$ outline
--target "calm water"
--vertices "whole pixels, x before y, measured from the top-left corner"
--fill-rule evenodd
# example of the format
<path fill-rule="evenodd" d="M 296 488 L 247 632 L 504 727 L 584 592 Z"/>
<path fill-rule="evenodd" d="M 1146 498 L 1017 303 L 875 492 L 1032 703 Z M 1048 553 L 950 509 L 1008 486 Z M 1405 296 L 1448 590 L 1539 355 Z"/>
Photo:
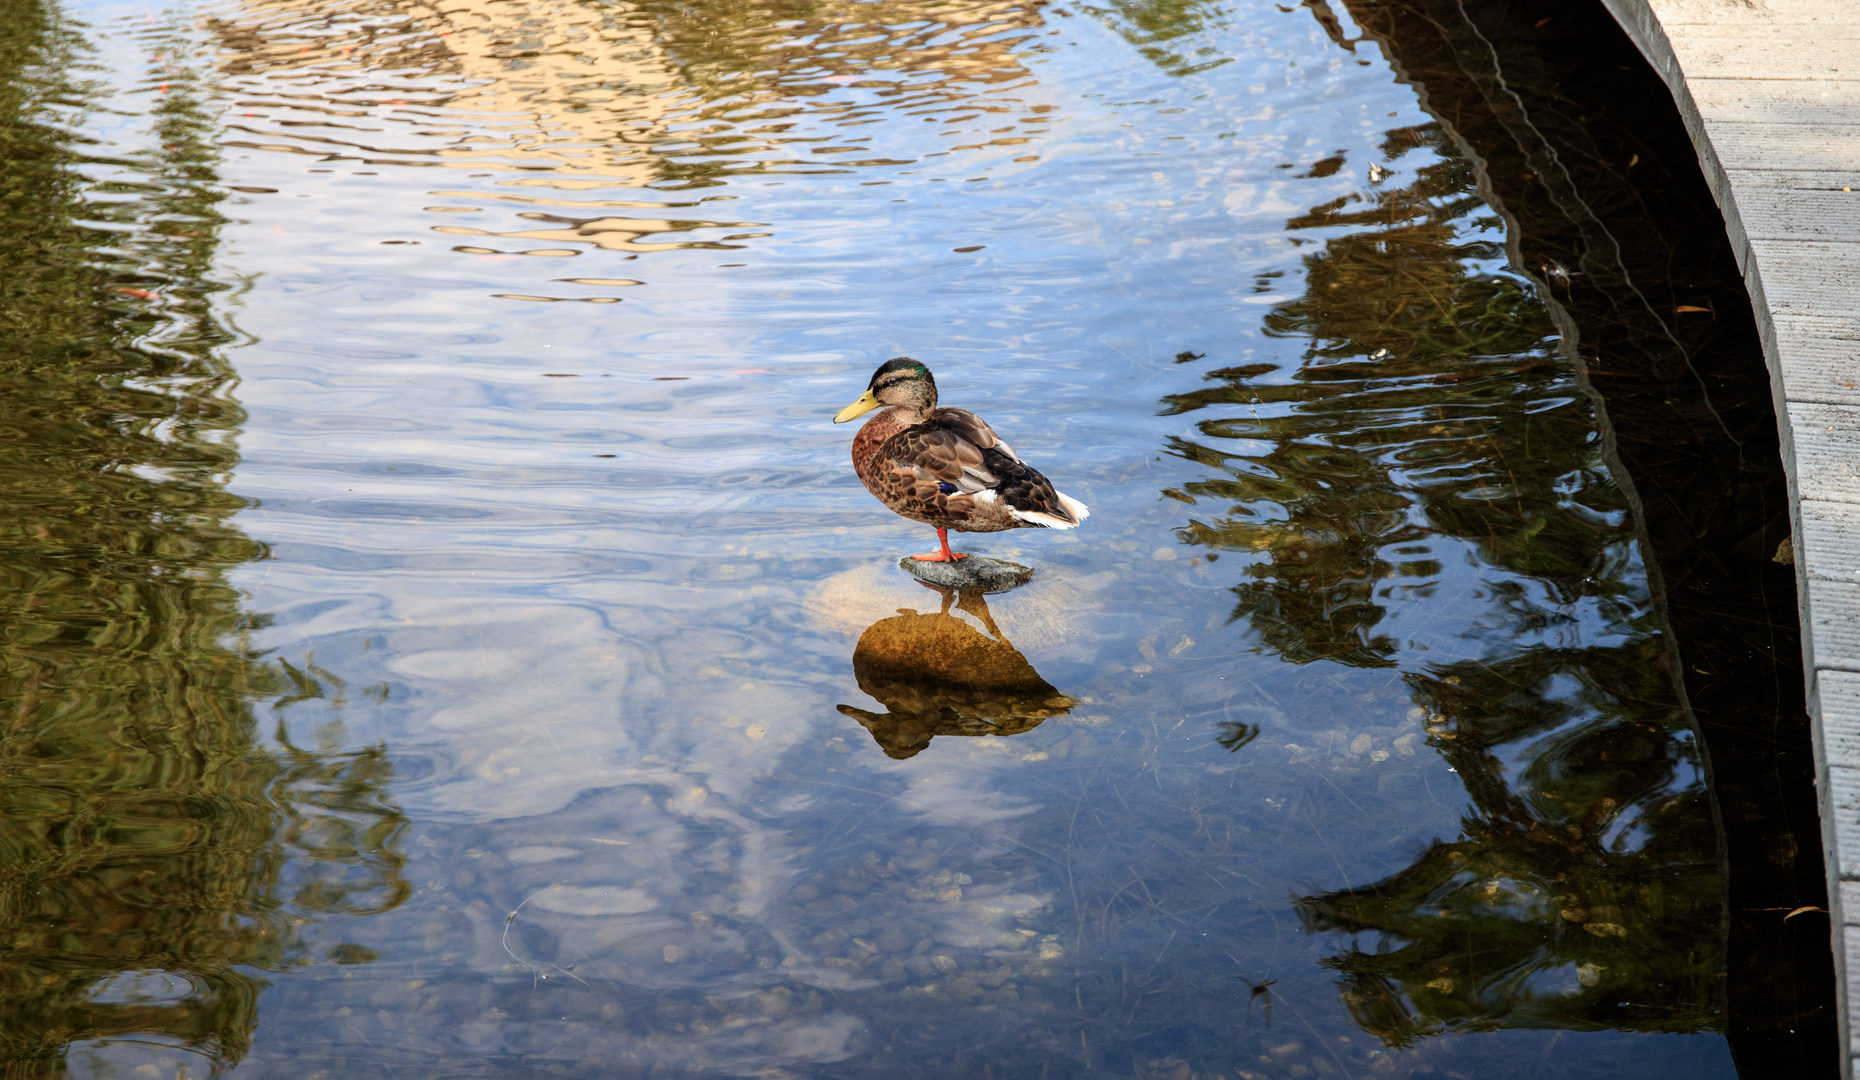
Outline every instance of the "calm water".
<path fill-rule="evenodd" d="M 25 1073 L 157 1078 L 187 1075 L 1261 1078 L 1732 1075 L 1720 1024 L 1719 855 L 1696 746 L 1672 688 L 1634 525 L 1541 297 L 1505 264 L 1503 222 L 1476 195 L 1473 171 L 1372 46 L 1324 9 L 1249 2 L 581 2 L 0 4 L 0 339 L 6 495 L 0 1040 Z M 895 354 L 927 361 L 948 403 L 976 409 L 1094 515 L 1081 531 L 977 536 L 966 548 L 1037 564 L 1032 585 L 987 599 L 939 596 L 893 566 L 931 539 L 861 490 L 830 416 Z"/>

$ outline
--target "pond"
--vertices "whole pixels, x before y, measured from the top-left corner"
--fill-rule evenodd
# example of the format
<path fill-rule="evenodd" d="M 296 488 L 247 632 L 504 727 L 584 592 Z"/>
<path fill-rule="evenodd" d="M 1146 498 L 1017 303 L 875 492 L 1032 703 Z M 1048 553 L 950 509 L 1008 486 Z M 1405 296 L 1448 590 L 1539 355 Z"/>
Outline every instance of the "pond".
<path fill-rule="evenodd" d="M 32 1075 L 1023 1077 L 1736 1076 L 1724 1014 L 1726 881 L 1701 740 L 1667 660 L 1671 628 L 1609 430 L 1542 267 L 1518 267 L 1477 162 L 1346 9 L 1205 0 L 690 0 L 245 0 L 147 5 L 0 0 L 0 358 L 5 385 L 4 831 L 0 1045 Z M 941 594 L 896 568 L 934 540 L 860 488 L 834 415 L 895 355 L 927 363 L 946 403 L 974 410 L 1093 514 L 1081 529 L 964 536 L 957 547 L 1034 565 L 1032 583 L 1001 595 Z"/>

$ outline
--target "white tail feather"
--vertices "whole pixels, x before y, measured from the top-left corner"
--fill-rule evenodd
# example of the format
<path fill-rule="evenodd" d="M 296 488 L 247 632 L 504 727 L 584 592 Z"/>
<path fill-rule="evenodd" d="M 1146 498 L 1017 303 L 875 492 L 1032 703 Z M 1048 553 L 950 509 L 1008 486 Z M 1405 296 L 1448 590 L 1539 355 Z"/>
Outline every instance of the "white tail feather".
<path fill-rule="evenodd" d="M 1061 529 L 1069 529 L 1074 528 L 1089 516 L 1089 510 L 1085 505 L 1061 493 L 1056 493 L 1066 509 L 1072 513 L 1077 520 L 1069 521 L 1055 515 L 1042 512 L 1009 508 L 1014 517 L 1020 520 L 1050 528 Z"/>

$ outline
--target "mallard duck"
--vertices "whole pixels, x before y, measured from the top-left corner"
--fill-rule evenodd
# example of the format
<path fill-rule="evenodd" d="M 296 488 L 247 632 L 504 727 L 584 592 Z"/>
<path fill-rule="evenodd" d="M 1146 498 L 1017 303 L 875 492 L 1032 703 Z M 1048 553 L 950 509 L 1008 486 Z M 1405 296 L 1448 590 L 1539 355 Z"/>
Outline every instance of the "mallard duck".
<path fill-rule="evenodd" d="M 851 445 L 855 471 L 868 490 L 895 513 L 936 528 L 940 550 L 911 556 L 918 561 L 951 562 L 968 556 L 950 550 L 946 531 L 991 532 L 1030 527 L 1071 529 L 1090 515 L 1085 505 L 1057 491 L 1046 477 L 1020 459 L 984 420 L 962 409 L 938 408 L 936 383 L 925 365 L 908 357 L 897 357 L 877 368 L 865 393 L 834 416 L 834 423 L 844 423 L 875 409 L 884 409 L 863 426 Z"/>

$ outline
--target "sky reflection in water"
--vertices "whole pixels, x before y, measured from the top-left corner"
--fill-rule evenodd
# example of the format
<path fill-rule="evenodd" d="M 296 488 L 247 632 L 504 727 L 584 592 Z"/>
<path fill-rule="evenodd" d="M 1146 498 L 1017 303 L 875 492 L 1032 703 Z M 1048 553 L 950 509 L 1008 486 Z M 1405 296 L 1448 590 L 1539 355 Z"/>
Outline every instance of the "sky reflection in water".
<path fill-rule="evenodd" d="M 1714 841 L 1693 743 L 1656 662 L 1662 646 L 1623 502 L 1602 465 L 1594 420 L 1528 284 L 1503 270 L 1502 225 L 1477 199 L 1470 170 L 1353 30 L 1268 4 L 930 4 L 218 3 L 161 13 L 97 3 L 62 25 L 8 7 L 8 174 L 40 185 L 7 205 L 6 245 L 48 271 L 7 286 L 15 432 L 3 466 L 13 499 L 8 768 L 33 780 L 10 787 L 8 1045 L 86 1075 L 214 1060 L 257 1072 L 637 1075 L 662 1067 L 720 1075 L 1273 1077 L 1537 1073 L 1729 1072 L 1714 1013 L 1720 912 Z M 882 359 L 907 352 L 931 365 L 948 403 L 976 409 L 1094 514 L 1078 533 L 983 536 L 969 547 L 1038 564 L 1033 585 L 981 602 L 928 591 L 891 567 L 926 539 L 860 490 L 830 416 Z M 983 687 L 901 661 L 928 642 L 990 672 Z"/>

